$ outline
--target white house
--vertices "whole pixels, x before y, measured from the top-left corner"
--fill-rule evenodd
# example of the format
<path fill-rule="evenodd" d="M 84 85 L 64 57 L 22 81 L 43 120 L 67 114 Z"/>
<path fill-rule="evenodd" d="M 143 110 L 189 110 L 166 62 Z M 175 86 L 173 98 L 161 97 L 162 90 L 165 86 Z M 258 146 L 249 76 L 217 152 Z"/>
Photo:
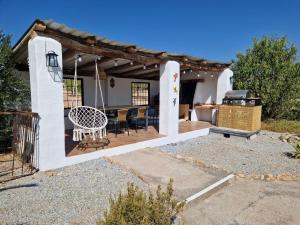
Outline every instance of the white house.
<path fill-rule="evenodd" d="M 35 166 L 42 170 L 47 170 L 65 166 L 105 156 L 119 154 L 143 148 L 162 145 L 208 134 L 210 125 L 214 123 L 215 113 L 214 105 L 221 103 L 226 91 L 232 90 L 232 74 L 228 63 L 216 62 L 184 55 L 180 55 L 154 51 L 127 44 L 111 41 L 99 36 L 79 31 L 49 20 L 36 20 L 23 35 L 14 47 L 14 56 L 17 63 L 16 68 L 21 71 L 24 78 L 30 82 L 32 111 L 38 113 L 40 118 L 36 152 L 38 160 Z M 109 109 L 132 108 L 143 105 L 159 107 L 159 127 L 157 131 L 152 127 L 147 130 L 140 130 L 136 133 L 131 131 L 130 136 L 123 134 L 116 136 L 109 134 L 110 143 L 103 149 L 90 149 L 80 152 L 77 148 L 77 142 L 73 142 L 68 135 L 68 131 L 74 127 L 67 116 L 71 103 L 73 94 L 71 90 L 73 82 L 75 66 L 74 61 L 78 61 L 79 104 L 93 107 L 95 99 L 95 58 L 101 71 L 101 84 L 105 106 Z M 179 104 L 189 104 L 190 121 L 179 122 Z M 58 67 L 47 66 L 46 55 L 51 52 L 57 54 Z M 101 98 L 99 91 L 97 99 Z M 72 155 L 73 150 L 78 153 Z"/>

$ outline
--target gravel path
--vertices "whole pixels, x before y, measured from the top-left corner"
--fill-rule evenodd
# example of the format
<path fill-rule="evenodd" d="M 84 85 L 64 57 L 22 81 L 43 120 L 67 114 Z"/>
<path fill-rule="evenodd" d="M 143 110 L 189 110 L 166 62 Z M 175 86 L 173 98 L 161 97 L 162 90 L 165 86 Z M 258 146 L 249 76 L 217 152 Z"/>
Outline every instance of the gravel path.
<path fill-rule="evenodd" d="M 247 141 L 246 139 L 238 137 L 224 138 L 223 135 L 217 134 L 212 134 L 187 141 L 160 147 L 161 150 L 203 161 L 208 165 L 213 165 L 219 168 L 222 168 L 230 172 L 258 175 L 267 174 L 271 174 L 275 175 L 289 173 L 296 175 L 300 175 L 300 159 L 292 159 L 286 156 L 285 153 L 289 153 L 294 151 L 294 148 L 290 145 L 279 140 L 280 134 L 271 132 L 262 131 L 255 139 Z"/>
<path fill-rule="evenodd" d="M 101 216 L 104 210 L 108 205 L 108 200 L 110 195 L 114 196 L 122 190 L 126 189 L 128 182 L 133 182 L 142 188 L 147 189 L 146 185 L 136 177 L 130 173 L 122 169 L 103 160 L 99 159 L 49 172 L 39 172 L 32 176 L 26 177 L 0 185 L 0 224 L 37 224 L 41 225 L 50 224 L 52 225 L 57 224 L 61 225 L 68 224 L 95 224 L 96 220 Z"/>

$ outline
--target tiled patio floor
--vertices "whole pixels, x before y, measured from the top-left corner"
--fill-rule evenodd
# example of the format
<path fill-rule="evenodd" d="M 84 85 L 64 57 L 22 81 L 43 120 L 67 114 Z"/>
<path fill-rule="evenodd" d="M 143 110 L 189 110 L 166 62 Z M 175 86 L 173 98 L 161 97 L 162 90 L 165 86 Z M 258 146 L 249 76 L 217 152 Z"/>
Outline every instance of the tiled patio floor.
<path fill-rule="evenodd" d="M 159 134 L 158 129 L 153 126 L 149 126 L 147 131 L 143 129 L 139 129 L 136 134 L 135 130 L 130 130 L 130 134 L 124 133 L 118 134 L 116 138 L 115 135 L 116 134 L 108 132 L 108 136 L 109 144 L 104 147 L 104 149 L 116 147 L 135 143 L 154 139 L 159 138 L 164 136 Z M 66 156 L 73 156 L 91 152 L 103 149 L 102 147 L 97 147 L 81 148 L 77 145 L 80 143 L 72 141 L 72 130 L 67 130 L 65 135 L 66 149 Z M 194 122 L 188 121 L 181 121 L 179 125 L 179 133 L 183 133 L 196 130 L 207 128 L 211 127 L 210 123 L 198 121 Z"/>

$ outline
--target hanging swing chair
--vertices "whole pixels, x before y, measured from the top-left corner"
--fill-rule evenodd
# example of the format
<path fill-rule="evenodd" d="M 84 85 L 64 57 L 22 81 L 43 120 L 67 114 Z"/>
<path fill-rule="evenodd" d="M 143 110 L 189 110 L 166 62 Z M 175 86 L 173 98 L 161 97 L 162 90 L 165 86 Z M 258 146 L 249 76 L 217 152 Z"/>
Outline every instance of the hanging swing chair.
<path fill-rule="evenodd" d="M 75 59 L 75 71 L 73 83 L 73 93 L 75 96 L 75 106 L 70 109 L 68 116 L 70 120 L 74 125 L 73 134 L 73 141 L 79 141 L 79 147 L 83 149 L 90 148 L 95 148 L 104 147 L 110 143 L 106 136 L 106 127 L 108 120 L 105 113 L 105 109 L 102 92 L 100 79 L 98 71 L 97 63 L 97 59 L 95 59 L 95 102 L 94 107 L 86 106 L 78 106 L 78 95 L 77 72 L 77 64 L 78 56 Z M 97 98 L 98 92 L 99 88 L 102 104 L 103 112 L 96 107 L 98 102 Z"/>

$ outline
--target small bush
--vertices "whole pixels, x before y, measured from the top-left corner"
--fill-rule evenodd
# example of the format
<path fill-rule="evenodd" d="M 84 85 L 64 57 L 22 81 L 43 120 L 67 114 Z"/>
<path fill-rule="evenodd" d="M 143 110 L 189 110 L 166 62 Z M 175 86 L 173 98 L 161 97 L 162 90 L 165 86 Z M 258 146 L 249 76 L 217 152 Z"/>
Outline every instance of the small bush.
<path fill-rule="evenodd" d="M 300 158 L 300 144 L 297 144 L 295 147 L 295 151 L 292 156 L 295 158 Z"/>
<path fill-rule="evenodd" d="M 96 223 L 99 225 L 170 225 L 175 217 L 182 209 L 184 205 L 183 201 L 180 203 L 174 198 L 173 182 L 171 179 L 165 192 L 164 193 L 159 185 L 157 189 L 155 196 L 151 191 L 148 195 L 141 190 L 133 184 L 128 184 L 127 192 L 123 194 L 121 192 L 116 199 L 110 198 L 110 209 L 104 213 L 104 218 Z"/>

